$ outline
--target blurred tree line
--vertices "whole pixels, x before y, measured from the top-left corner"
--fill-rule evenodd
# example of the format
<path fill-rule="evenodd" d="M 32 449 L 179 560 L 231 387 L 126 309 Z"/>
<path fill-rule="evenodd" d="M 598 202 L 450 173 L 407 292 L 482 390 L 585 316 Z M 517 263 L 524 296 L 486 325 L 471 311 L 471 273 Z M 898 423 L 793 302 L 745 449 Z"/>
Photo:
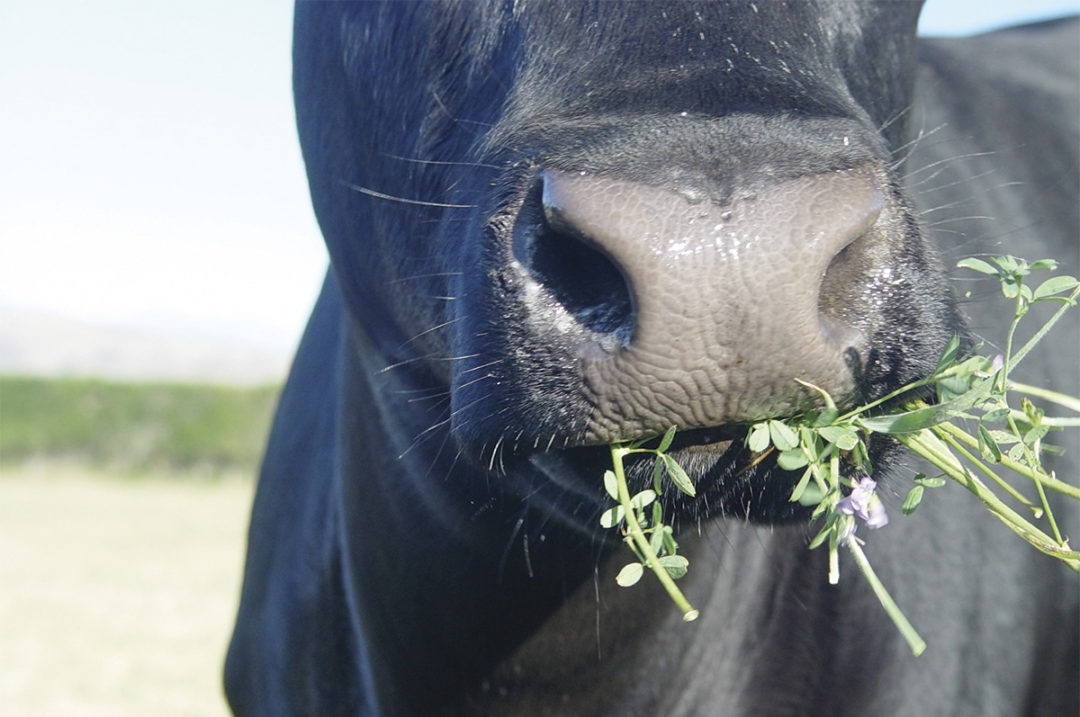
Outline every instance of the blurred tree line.
<path fill-rule="evenodd" d="M 249 387 L 154 382 L 130 383 L 91 379 L 0 376 L 0 467 L 38 461 L 76 462 L 123 475 L 157 472 L 205 475 L 242 474 L 255 475 L 280 387 L 276 385 Z"/>

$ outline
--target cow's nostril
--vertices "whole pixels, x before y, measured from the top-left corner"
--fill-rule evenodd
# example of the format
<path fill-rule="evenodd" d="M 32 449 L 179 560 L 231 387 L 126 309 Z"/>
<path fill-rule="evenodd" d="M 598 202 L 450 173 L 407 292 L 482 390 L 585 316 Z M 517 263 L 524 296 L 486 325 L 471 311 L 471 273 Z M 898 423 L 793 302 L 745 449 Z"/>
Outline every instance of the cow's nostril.
<path fill-rule="evenodd" d="M 860 327 L 865 317 L 859 315 L 860 309 L 865 313 L 866 297 L 859 295 L 865 285 L 865 278 L 870 272 L 866 247 L 869 242 L 864 234 L 842 248 L 830 261 L 819 286 L 818 301 L 818 315 L 822 336 L 837 349 L 845 352 L 845 359 L 852 368 L 852 357 L 856 358 L 856 365 L 861 365 L 860 351 L 865 343 L 866 337 Z"/>
<path fill-rule="evenodd" d="M 542 211 L 535 211 L 524 226 L 519 226 L 515 233 L 514 250 L 516 257 L 542 289 L 547 311 L 564 311 L 609 349 L 629 344 L 633 328 L 633 302 L 628 284 L 619 268 L 592 240 L 577 231 L 544 206 Z"/>

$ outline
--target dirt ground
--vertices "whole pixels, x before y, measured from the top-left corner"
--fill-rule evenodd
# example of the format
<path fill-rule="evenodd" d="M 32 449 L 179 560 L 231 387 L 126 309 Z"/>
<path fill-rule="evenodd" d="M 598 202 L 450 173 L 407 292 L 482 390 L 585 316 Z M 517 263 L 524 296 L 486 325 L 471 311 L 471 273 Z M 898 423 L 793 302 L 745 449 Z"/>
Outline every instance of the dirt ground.
<path fill-rule="evenodd" d="M 238 594 L 252 481 L 240 479 L 207 480 L 154 477 L 119 479 L 75 468 L 38 468 L 0 470 L 0 666 L 0 703 L 3 714 L 21 716 L 227 715 L 221 688 L 221 667 Z"/>

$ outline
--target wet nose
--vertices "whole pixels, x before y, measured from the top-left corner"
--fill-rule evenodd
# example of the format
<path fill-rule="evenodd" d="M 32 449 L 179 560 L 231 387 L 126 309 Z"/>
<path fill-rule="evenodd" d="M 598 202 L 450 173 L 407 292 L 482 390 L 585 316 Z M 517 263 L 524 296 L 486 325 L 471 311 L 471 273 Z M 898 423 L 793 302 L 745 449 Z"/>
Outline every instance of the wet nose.
<path fill-rule="evenodd" d="M 720 204 L 648 185 L 583 174 L 549 170 L 542 177 L 542 207 L 548 231 L 596 249 L 614 267 L 625 286 L 620 290 L 584 292 L 585 311 L 619 319 L 608 323 L 624 329 L 598 335 L 602 350 L 581 352 L 584 391 L 593 408 L 590 433 L 604 441 L 661 431 L 672 424 L 684 427 L 712 426 L 792 413 L 811 400 L 806 389 L 794 382 L 798 378 L 818 385 L 839 398 L 853 391 L 854 383 L 848 355 L 865 341 L 859 331 L 822 307 L 822 288 L 830 281 L 828 269 L 843 250 L 870 230 L 883 210 L 882 190 L 869 170 L 847 170 L 798 177 L 740 193 Z"/>

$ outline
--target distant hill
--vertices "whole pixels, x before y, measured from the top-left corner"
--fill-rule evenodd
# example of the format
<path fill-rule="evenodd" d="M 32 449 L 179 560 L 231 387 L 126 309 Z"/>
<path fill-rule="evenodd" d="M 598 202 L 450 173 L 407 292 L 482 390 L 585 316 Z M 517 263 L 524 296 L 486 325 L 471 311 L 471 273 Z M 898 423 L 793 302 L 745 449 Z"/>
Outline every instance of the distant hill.
<path fill-rule="evenodd" d="M 172 334 L 166 331 L 146 331 L 88 324 L 44 313 L 0 306 L 0 374 L 96 377 L 118 380 L 164 380 L 221 383 L 243 385 L 279 382 L 285 378 L 292 353 L 235 342 Z"/>

